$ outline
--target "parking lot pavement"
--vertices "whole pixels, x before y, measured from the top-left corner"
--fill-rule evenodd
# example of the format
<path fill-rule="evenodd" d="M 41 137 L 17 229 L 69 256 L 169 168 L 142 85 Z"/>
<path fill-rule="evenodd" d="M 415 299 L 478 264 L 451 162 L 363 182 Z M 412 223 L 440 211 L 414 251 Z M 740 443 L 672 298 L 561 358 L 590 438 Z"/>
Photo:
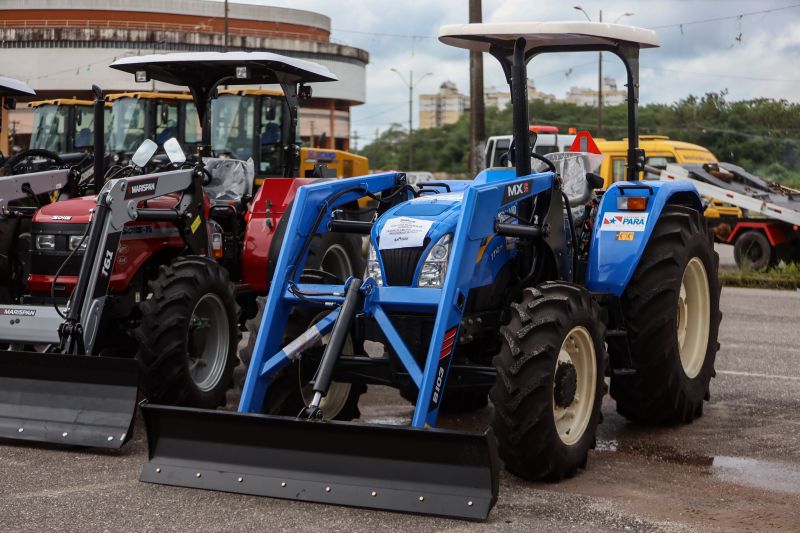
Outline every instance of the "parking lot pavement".
<path fill-rule="evenodd" d="M 587 471 L 559 484 L 529 484 L 503 472 L 499 501 L 487 522 L 478 523 L 320 505 L 144 484 L 136 481 L 147 451 L 140 419 L 133 441 L 121 452 L 107 452 L 0 444 L 0 531 L 353 531 L 567 530 L 572 531 L 800 531 L 800 299 L 797 292 L 725 288 L 722 299 L 723 317 L 716 377 L 704 416 L 691 425 L 669 428 L 646 428 L 628 424 L 615 412 L 613 399 L 606 398 L 597 449 L 591 454 Z M 365 420 L 395 422 L 407 420 L 412 408 L 391 390 L 375 386 L 360 402 Z M 475 430 L 486 425 L 490 409 L 465 417 L 443 419 L 444 426 Z"/>

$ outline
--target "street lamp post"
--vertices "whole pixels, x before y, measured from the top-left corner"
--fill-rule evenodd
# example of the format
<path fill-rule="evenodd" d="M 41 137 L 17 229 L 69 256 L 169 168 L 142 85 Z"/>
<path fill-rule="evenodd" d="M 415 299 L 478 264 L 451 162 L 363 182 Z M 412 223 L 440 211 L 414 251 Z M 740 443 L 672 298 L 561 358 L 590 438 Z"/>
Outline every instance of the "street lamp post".
<path fill-rule="evenodd" d="M 598 109 L 598 127 L 597 136 L 602 135 L 603 113 L 603 108 L 604 104 L 603 99 L 603 69 L 602 65 L 603 61 L 603 56 L 602 52 L 598 52 L 598 97 L 597 101 Z M 583 13 L 587 20 L 591 22 L 591 19 L 587 12 L 580 6 L 574 6 L 574 9 Z M 613 22 L 615 24 L 624 17 L 633 16 L 635 13 L 626 12 L 616 18 Z M 603 22 L 603 11 L 599 9 L 599 14 L 598 21 Z"/>
<path fill-rule="evenodd" d="M 413 78 L 413 70 L 409 70 L 409 77 L 408 82 L 404 77 L 397 69 L 391 68 L 390 70 L 396 73 L 407 87 L 409 91 L 408 108 L 408 166 L 407 170 L 411 171 L 413 160 L 413 148 L 412 144 L 413 122 L 413 93 L 415 85 Z M 417 86 L 425 77 L 432 75 L 430 72 L 425 74 L 417 81 Z"/>

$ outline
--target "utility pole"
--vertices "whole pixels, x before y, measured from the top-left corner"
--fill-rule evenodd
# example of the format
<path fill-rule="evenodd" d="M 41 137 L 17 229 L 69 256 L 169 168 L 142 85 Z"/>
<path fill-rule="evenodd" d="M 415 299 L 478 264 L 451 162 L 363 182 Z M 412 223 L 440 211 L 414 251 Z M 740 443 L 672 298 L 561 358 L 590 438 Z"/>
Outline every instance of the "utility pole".
<path fill-rule="evenodd" d="M 601 50 L 598 54 L 598 130 L 596 135 L 602 136 L 603 114 L 603 76 L 602 71 L 603 55 Z M 599 22 L 602 22 L 603 13 L 601 9 L 599 12 Z"/>
<path fill-rule="evenodd" d="M 470 173 L 473 177 L 485 167 L 484 155 L 485 143 L 485 111 L 482 52 L 476 51 L 470 51 L 470 156 L 469 163 Z M 469 0 L 469 23 L 482 23 L 482 0 Z"/>
<path fill-rule="evenodd" d="M 224 45 L 226 52 L 229 45 L 229 9 L 228 0 L 224 0 Z"/>
<path fill-rule="evenodd" d="M 413 143 L 412 139 L 413 129 L 413 93 L 414 89 L 413 70 L 409 71 L 408 82 L 396 68 L 389 69 L 396 73 L 407 87 L 409 91 L 408 108 L 408 138 L 407 142 L 408 148 L 408 168 L 405 170 L 412 170 L 413 158 Z M 424 79 L 433 73 L 426 73 L 418 80 L 417 85 Z"/>
<path fill-rule="evenodd" d="M 595 135 L 599 136 L 602 135 L 603 115 L 603 72 L 602 68 L 603 56 L 603 52 L 598 52 L 598 98 L 597 102 L 598 108 L 598 130 Z M 623 18 L 632 16 L 635 14 L 630 12 L 625 12 L 617 17 L 612 23 L 615 24 Z M 591 19 L 586 11 L 581 6 L 577 5 L 573 8 L 583 13 L 587 20 L 591 22 Z M 598 21 L 602 23 L 603 19 L 603 13 L 600 9 Z"/>
<path fill-rule="evenodd" d="M 407 170 L 412 171 L 413 155 L 413 136 L 412 138 L 413 130 L 413 69 L 409 73 L 409 80 L 408 87 L 409 91 L 408 128 L 409 133 L 407 142 L 408 146 L 408 165 Z"/>

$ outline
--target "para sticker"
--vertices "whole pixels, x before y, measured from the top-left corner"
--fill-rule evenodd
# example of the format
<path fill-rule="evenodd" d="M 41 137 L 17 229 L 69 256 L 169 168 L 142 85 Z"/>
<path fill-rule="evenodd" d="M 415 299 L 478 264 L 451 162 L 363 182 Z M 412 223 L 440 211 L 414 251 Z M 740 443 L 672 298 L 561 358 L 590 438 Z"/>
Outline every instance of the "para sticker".
<path fill-rule="evenodd" d="M 425 237 L 433 224 L 433 221 L 417 219 L 408 217 L 399 217 L 388 220 L 381 230 L 379 237 L 379 249 L 381 250 L 423 246 Z"/>
<path fill-rule="evenodd" d="M 648 217 L 648 213 L 610 212 L 603 215 L 600 231 L 642 232 L 646 228 Z"/>

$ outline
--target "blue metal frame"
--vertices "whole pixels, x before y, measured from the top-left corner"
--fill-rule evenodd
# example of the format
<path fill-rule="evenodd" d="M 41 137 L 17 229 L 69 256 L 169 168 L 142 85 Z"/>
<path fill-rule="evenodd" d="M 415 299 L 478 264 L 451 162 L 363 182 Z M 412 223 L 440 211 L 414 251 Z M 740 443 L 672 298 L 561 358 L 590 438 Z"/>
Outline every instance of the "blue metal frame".
<path fill-rule="evenodd" d="M 363 313 L 376 321 L 419 390 L 412 421 L 414 427 L 435 426 L 458 333 L 469 291 L 474 285 L 475 260 L 465 258 L 478 258 L 489 237 L 494 235 L 496 216 L 512 205 L 549 189 L 553 186 L 553 174 L 549 172 L 521 177 L 504 170 L 482 172 L 464 189 L 460 205 L 460 215 L 453 235 L 447 274 L 442 288 L 392 287 L 379 286 L 373 278 L 367 278 L 360 288 L 363 298 Z M 300 256 L 305 238 L 312 232 L 327 232 L 327 221 L 333 209 L 362 197 L 363 192 L 346 193 L 327 208 L 327 212 L 319 228 L 312 227 L 325 202 L 335 194 L 354 187 L 361 187 L 373 193 L 392 188 L 398 176 L 395 172 L 377 175 L 311 184 L 299 188 L 294 203 L 305 208 L 292 210 L 287 226 L 284 243 L 277 264 L 239 406 L 239 412 L 260 412 L 271 378 L 290 362 L 280 345 L 291 308 L 297 305 L 310 305 L 289 291 L 290 281 L 305 293 L 335 293 L 335 296 L 314 296 L 308 297 L 330 307 L 342 303 L 344 286 L 299 284 L 299 279 L 289 279 L 293 266 L 306 260 Z M 435 313 L 435 321 L 426 361 L 421 369 L 391 323 L 389 313 L 394 311 L 414 311 Z M 524 182 L 530 185 L 528 193 L 503 204 L 505 186 Z M 327 317 L 327 328 L 333 323 L 333 318 Z"/>

